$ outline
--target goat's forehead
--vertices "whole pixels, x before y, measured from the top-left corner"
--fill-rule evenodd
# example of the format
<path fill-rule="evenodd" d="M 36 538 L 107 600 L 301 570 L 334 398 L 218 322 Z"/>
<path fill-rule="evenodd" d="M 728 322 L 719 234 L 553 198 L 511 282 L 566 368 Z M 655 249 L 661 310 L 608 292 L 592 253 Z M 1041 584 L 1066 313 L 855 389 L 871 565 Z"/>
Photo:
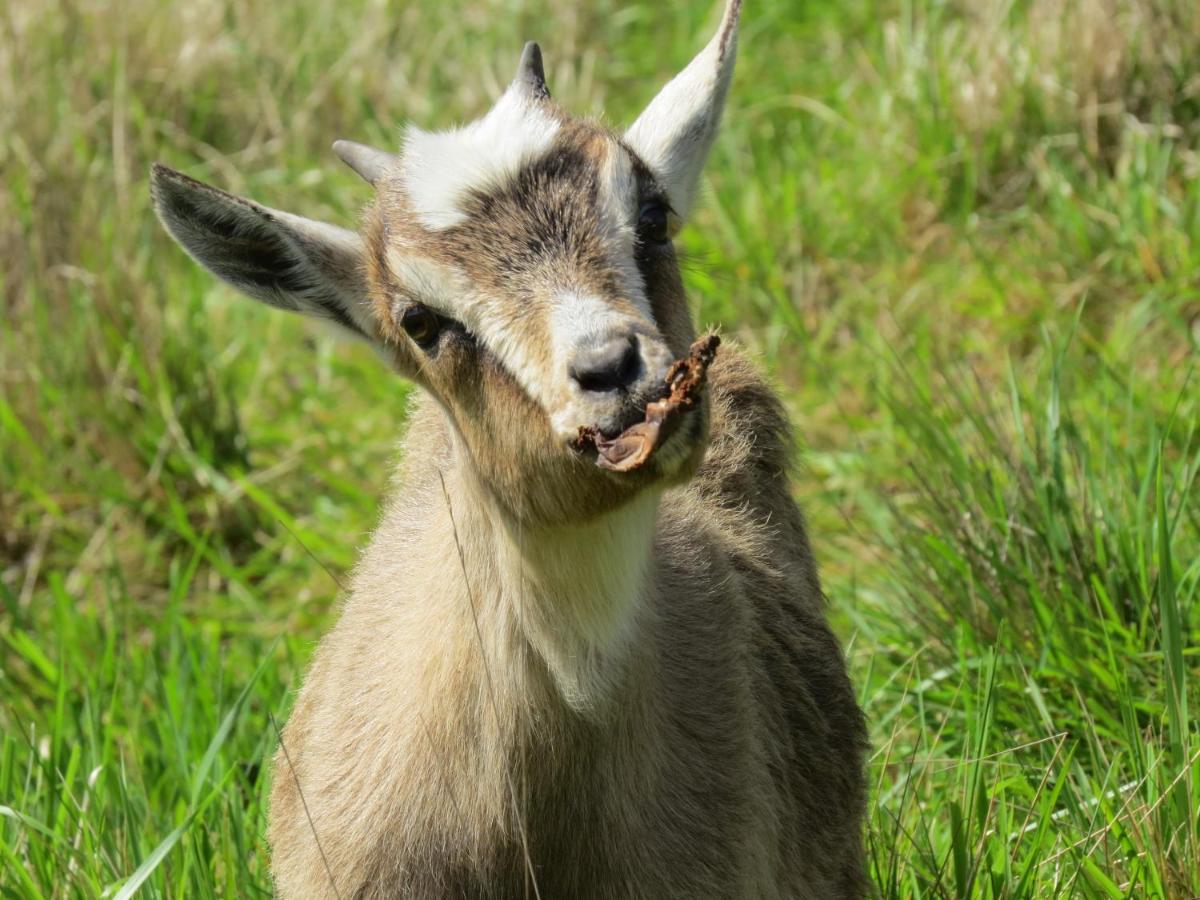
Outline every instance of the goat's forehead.
<path fill-rule="evenodd" d="M 437 232 L 465 223 L 471 215 L 474 200 L 500 192 L 531 167 L 550 159 L 554 164 L 541 170 L 544 183 L 552 173 L 561 179 L 581 180 L 610 170 L 631 167 L 630 155 L 615 136 L 598 125 L 574 119 L 550 103 L 531 103 L 518 92 L 509 91 L 483 118 L 461 128 L 431 133 L 412 126 L 407 131 L 395 181 L 408 212 L 424 229 Z"/>
<path fill-rule="evenodd" d="M 659 192 L 647 169 L 615 133 L 594 122 L 571 118 L 553 105 L 508 107 L 504 97 L 486 118 L 464 128 L 436 134 L 410 132 L 402 159 L 380 192 L 371 236 L 383 276 L 397 297 L 414 297 L 457 318 L 474 330 L 486 332 L 485 321 L 523 310 L 522 320 L 532 327 L 540 311 L 569 296 L 604 297 L 609 304 L 647 306 L 635 258 L 637 209 L 643 194 Z"/>

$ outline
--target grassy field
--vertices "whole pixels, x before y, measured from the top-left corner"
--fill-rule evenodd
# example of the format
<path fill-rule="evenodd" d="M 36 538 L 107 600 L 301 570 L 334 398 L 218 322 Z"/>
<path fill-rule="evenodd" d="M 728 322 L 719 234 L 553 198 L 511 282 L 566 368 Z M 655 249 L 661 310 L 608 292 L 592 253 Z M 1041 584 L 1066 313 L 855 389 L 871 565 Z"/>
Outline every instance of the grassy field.
<path fill-rule="evenodd" d="M 749 342 L 780 383 L 804 441 L 797 495 L 810 517 L 825 584 L 873 732 L 870 860 L 881 897 L 1188 897 L 1200 895 L 1200 351 L 1200 6 L 1192 0 L 747 0 L 739 72 L 698 213 L 682 238 L 697 315 Z M 336 136 L 392 145 L 403 120 L 442 126 L 482 113 L 509 77 L 524 38 L 542 40 L 552 90 L 572 108 L 626 122 L 706 38 L 717 12 L 710 2 L 324 2 L 11 0 L 0 12 L 0 897 L 254 896 L 271 894 L 263 835 L 268 759 L 307 658 L 334 611 L 339 582 L 373 523 L 403 417 L 405 390 L 369 353 L 232 295 L 187 260 L 152 219 L 145 178 L 154 159 L 278 207 L 349 224 L 367 191 L 327 150 Z"/>

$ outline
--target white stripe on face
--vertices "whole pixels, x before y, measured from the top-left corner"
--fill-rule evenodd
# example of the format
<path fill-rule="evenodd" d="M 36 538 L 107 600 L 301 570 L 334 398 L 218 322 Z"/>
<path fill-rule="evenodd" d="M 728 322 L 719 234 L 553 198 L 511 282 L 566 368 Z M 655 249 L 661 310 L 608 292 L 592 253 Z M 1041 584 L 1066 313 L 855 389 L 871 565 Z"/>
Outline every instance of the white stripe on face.
<path fill-rule="evenodd" d="M 564 292 L 557 297 L 549 316 L 549 334 L 555 357 L 565 359 L 571 355 L 577 347 L 593 342 L 598 343 L 613 335 L 632 331 L 633 317 L 619 310 L 611 303 L 591 295 L 571 291 Z M 561 369 L 566 373 L 566 362 Z"/>
<path fill-rule="evenodd" d="M 413 301 L 419 302 L 449 317 L 461 320 L 462 314 L 456 299 L 470 292 L 466 277 L 457 270 L 424 256 L 400 252 L 396 247 L 388 247 L 386 254 L 389 269 L 407 296 Z"/>
<path fill-rule="evenodd" d="M 617 274 L 619 287 L 625 297 L 650 319 L 653 315 L 649 301 L 645 293 L 644 282 L 635 260 L 638 189 L 637 180 L 629 153 L 617 142 L 609 139 L 606 143 L 606 155 L 601 165 L 599 200 L 600 205 L 599 218 L 605 229 L 605 236 L 610 249 L 609 255 L 610 263 Z"/>

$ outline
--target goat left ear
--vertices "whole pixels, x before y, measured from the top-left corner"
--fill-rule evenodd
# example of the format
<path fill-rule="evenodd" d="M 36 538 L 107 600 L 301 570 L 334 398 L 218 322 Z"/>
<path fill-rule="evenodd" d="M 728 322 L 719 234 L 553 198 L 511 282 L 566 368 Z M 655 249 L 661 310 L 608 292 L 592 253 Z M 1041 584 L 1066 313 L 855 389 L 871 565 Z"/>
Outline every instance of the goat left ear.
<path fill-rule="evenodd" d="M 366 289 L 363 240 L 355 232 L 266 207 L 199 182 L 158 163 L 152 168 L 151 187 L 156 214 L 173 238 L 201 265 L 240 291 L 271 306 L 330 321 L 357 335 L 371 340 L 377 333 Z"/>
<path fill-rule="evenodd" d="M 742 0 L 728 0 L 717 34 L 686 68 L 664 87 L 626 133 L 626 140 L 661 182 L 676 213 L 685 218 L 692 205 L 701 170 L 716 134 L 734 68 L 738 22 Z"/>

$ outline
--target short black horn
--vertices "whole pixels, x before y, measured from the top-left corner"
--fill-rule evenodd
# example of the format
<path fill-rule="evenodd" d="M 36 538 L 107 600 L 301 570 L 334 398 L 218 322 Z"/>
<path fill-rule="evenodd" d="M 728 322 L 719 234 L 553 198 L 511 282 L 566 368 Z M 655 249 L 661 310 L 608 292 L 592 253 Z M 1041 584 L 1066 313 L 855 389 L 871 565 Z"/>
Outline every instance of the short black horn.
<path fill-rule="evenodd" d="M 537 43 L 531 41 L 525 44 L 518 66 L 517 72 L 513 82 L 514 86 L 520 86 L 532 99 L 541 100 L 550 98 L 550 92 L 546 83 L 541 50 Z"/>

